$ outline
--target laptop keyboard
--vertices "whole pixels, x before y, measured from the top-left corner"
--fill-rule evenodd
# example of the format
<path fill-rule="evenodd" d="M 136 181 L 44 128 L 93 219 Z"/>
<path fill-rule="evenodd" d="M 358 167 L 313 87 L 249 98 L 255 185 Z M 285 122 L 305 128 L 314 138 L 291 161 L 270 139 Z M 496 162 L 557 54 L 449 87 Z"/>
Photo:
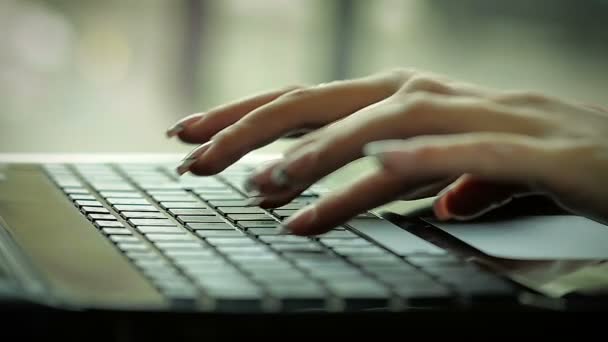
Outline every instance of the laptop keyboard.
<path fill-rule="evenodd" d="M 285 206 L 272 210 L 249 206 L 242 185 L 251 168 L 238 164 L 213 177 L 176 176 L 173 165 L 111 164 L 91 164 L 75 165 L 54 164 L 45 166 L 48 175 L 100 232 L 169 300 L 177 305 L 195 306 L 210 311 L 343 311 L 367 309 L 400 310 L 418 306 L 455 304 L 478 299 L 510 297 L 513 287 L 503 280 L 449 254 L 425 254 L 397 255 L 346 225 L 319 236 L 307 237 L 279 234 L 276 228 L 280 221 L 317 199 L 325 190 L 315 186 Z M 373 220 L 381 220 L 370 213 L 358 217 Z"/>

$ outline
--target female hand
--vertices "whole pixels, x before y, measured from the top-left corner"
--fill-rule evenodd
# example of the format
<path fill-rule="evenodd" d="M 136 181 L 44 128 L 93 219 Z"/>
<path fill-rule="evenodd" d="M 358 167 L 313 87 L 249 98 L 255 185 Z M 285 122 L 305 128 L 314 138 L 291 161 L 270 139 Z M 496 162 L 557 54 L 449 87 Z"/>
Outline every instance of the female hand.
<path fill-rule="evenodd" d="M 191 143 L 203 143 L 186 157 L 178 172 L 211 175 L 220 172 L 249 152 L 296 130 L 317 128 L 286 152 L 284 158 L 258 169 L 250 178 L 247 187 L 261 197 L 260 207 L 276 207 L 285 204 L 318 180 L 348 163 L 367 154 L 377 157 L 382 167 L 345 189 L 328 194 L 284 221 L 284 228 L 298 235 L 321 234 L 363 212 L 399 198 L 411 199 L 438 194 L 433 207 L 438 219 L 471 219 L 515 197 L 535 193 L 546 194 L 566 209 L 602 221 L 608 218 L 608 113 L 603 110 L 534 93 L 498 91 L 447 79 L 441 76 L 412 70 L 401 69 L 351 80 L 340 81 L 309 87 L 290 87 L 258 95 L 187 117 L 171 128 L 167 134 Z"/>

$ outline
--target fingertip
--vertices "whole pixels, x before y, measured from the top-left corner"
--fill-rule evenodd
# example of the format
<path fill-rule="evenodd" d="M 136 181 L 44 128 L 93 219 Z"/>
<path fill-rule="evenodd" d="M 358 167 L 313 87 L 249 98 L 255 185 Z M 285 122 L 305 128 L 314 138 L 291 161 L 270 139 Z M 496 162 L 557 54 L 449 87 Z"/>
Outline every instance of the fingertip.
<path fill-rule="evenodd" d="M 180 135 L 184 130 L 195 122 L 199 120 L 203 115 L 203 113 L 196 113 L 187 116 L 181 119 L 167 129 L 165 133 L 168 138 L 171 138 Z"/>
<path fill-rule="evenodd" d="M 281 225 L 281 229 L 289 232 L 295 235 L 307 236 L 308 235 L 315 235 L 317 232 L 314 230 L 315 226 L 315 221 L 317 217 L 317 211 L 315 205 L 310 205 L 302 209 L 297 212 L 284 221 Z"/>
<path fill-rule="evenodd" d="M 452 216 L 449 211 L 448 206 L 447 194 L 444 194 L 446 195 L 440 197 L 434 202 L 433 206 L 433 210 L 437 219 L 441 221 L 446 221 L 451 220 Z"/>

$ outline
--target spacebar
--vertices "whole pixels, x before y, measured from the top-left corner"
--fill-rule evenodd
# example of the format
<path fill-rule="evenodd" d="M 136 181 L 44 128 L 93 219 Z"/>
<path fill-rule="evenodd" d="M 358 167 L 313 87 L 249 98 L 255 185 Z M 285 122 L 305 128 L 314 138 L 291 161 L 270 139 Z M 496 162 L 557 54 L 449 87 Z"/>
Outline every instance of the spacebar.
<path fill-rule="evenodd" d="M 351 227 L 383 245 L 394 252 L 400 255 L 407 255 L 416 253 L 445 254 L 446 251 L 405 230 L 398 226 L 386 220 L 378 219 L 353 219 L 348 223 Z"/>

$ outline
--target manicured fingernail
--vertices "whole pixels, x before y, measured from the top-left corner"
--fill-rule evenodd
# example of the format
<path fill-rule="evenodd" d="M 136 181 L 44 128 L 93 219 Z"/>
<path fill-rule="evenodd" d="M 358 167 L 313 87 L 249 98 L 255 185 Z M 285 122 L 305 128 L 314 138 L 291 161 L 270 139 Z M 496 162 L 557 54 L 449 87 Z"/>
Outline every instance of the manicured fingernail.
<path fill-rule="evenodd" d="M 175 136 L 179 133 L 184 130 L 185 126 L 181 123 L 176 123 L 176 124 L 170 127 L 166 132 L 167 137 L 170 137 L 168 138 Z"/>
<path fill-rule="evenodd" d="M 289 183 L 289 177 L 286 172 L 284 168 L 280 167 L 277 167 L 272 170 L 270 177 L 271 182 L 275 185 L 280 187 L 287 186 Z"/>
<path fill-rule="evenodd" d="M 246 193 L 249 197 L 253 197 L 260 193 L 258 187 L 258 186 L 255 182 L 251 177 L 248 177 L 245 181 L 243 185 L 243 188 Z"/>
<path fill-rule="evenodd" d="M 433 208 L 436 216 L 439 220 L 444 221 L 450 220 L 452 217 L 447 207 L 447 201 L 445 197 L 441 197 L 434 203 Z"/>
<path fill-rule="evenodd" d="M 177 167 L 177 173 L 180 175 L 182 175 L 189 171 L 190 167 L 198 160 L 195 158 L 189 158 L 184 160 L 183 160 L 181 164 Z"/>
<path fill-rule="evenodd" d="M 302 209 L 296 213 L 292 215 L 281 224 L 289 231 L 295 231 L 293 230 L 299 231 L 307 228 L 307 226 L 313 223 L 316 219 L 317 214 L 315 205 L 311 204 Z"/>
<path fill-rule="evenodd" d="M 383 140 L 379 141 L 371 142 L 366 144 L 363 149 L 363 153 L 368 156 L 376 156 L 385 153 L 389 151 L 394 151 L 398 149 L 403 146 L 404 140 Z"/>
<path fill-rule="evenodd" d="M 198 114 L 193 114 L 186 117 L 180 120 L 172 126 L 171 127 L 167 129 L 166 134 L 168 138 L 172 137 L 176 135 L 185 129 L 186 126 L 202 117 L 203 113 L 196 113 Z"/>
<path fill-rule="evenodd" d="M 206 150 L 212 145 L 213 141 L 209 141 L 199 146 L 193 150 L 183 159 L 182 163 L 178 166 L 177 171 L 178 175 L 182 175 L 188 171 L 189 169 Z"/>
<path fill-rule="evenodd" d="M 247 207 L 253 207 L 257 206 L 262 203 L 265 199 L 264 197 L 259 196 L 257 197 L 252 197 L 247 199 L 245 205 Z"/>
<path fill-rule="evenodd" d="M 289 227 L 282 223 L 283 224 L 279 224 L 276 228 L 278 236 L 279 235 L 286 235 L 291 233 L 291 231 L 289 228 Z"/>

